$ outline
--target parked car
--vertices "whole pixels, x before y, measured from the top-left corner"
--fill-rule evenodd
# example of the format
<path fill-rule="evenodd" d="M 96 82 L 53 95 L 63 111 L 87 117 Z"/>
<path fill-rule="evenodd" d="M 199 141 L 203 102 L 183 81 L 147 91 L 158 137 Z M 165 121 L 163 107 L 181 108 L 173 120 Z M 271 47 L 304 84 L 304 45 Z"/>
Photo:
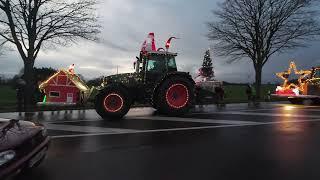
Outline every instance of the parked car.
<path fill-rule="evenodd" d="M 3 179 L 14 176 L 20 172 L 26 171 L 38 166 L 45 158 L 49 145 L 51 139 L 47 135 L 46 129 L 41 125 L 35 124 L 31 122 L 18 120 L 9 120 L 0 118 L 0 179 Z"/>

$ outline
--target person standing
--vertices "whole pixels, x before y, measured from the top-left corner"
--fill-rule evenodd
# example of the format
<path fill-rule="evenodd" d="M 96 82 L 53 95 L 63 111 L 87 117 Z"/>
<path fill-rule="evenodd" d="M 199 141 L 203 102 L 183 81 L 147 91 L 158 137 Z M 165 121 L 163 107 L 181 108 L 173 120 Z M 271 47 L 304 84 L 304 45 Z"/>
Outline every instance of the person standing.
<path fill-rule="evenodd" d="M 20 114 L 24 109 L 24 88 L 26 84 L 24 80 L 20 78 L 18 80 L 17 78 L 16 87 L 16 92 L 17 106 L 17 110 L 19 113 Z"/>
<path fill-rule="evenodd" d="M 271 92 L 272 91 L 268 90 L 267 97 L 267 101 L 270 102 L 271 100 Z"/>
<path fill-rule="evenodd" d="M 223 87 L 217 87 L 216 86 L 215 91 L 217 95 L 217 104 L 223 104 L 224 96 L 224 92 L 225 94 Z"/>
<path fill-rule="evenodd" d="M 251 86 L 251 100 L 254 104 L 256 100 L 256 91 L 255 87 Z"/>
<path fill-rule="evenodd" d="M 252 89 L 250 84 L 248 84 L 246 88 L 246 93 L 248 101 L 248 102 L 252 101 Z"/>

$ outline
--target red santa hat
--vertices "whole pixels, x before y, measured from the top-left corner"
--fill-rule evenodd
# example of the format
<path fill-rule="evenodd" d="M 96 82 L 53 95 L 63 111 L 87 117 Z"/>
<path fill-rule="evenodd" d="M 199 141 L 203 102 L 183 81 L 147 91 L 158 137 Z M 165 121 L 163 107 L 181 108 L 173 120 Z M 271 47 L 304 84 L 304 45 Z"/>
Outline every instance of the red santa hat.
<path fill-rule="evenodd" d="M 145 52 L 148 51 L 156 51 L 155 39 L 154 38 L 155 36 L 153 32 L 151 34 L 150 32 L 147 38 L 142 45 L 141 51 Z"/>

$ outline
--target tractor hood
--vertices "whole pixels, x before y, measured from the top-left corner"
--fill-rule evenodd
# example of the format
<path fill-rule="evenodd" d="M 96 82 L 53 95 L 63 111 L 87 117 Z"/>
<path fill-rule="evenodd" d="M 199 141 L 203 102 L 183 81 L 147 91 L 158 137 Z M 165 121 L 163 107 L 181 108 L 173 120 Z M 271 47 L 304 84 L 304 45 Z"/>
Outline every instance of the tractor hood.
<path fill-rule="evenodd" d="M 121 74 L 113 75 L 105 77 L 104 82 L 106 84 L 115 83 L 119 83 L 127 85 L 133 85 L 142 80 L 138 73 L 125 73 Z"/>

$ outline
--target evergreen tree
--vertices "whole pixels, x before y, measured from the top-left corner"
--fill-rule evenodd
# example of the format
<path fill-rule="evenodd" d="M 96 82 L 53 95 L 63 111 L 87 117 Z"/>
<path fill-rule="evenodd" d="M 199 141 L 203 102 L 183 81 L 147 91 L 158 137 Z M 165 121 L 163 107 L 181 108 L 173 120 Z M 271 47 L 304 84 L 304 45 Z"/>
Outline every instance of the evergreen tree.
<path fill-rule="evenodd" d="M 207 50 L 205 53 L 203 62 L 201 70 L 201 75 L 207 78 L 211 78 L 214 77 L 214 73 L 212 64 L 212 60 L 210 54 L 210 50 Z"/>

